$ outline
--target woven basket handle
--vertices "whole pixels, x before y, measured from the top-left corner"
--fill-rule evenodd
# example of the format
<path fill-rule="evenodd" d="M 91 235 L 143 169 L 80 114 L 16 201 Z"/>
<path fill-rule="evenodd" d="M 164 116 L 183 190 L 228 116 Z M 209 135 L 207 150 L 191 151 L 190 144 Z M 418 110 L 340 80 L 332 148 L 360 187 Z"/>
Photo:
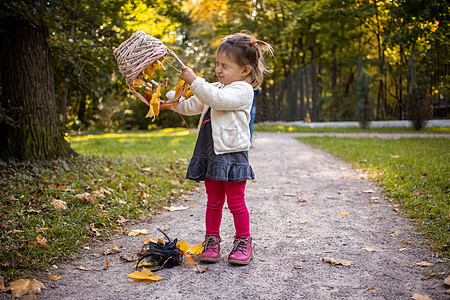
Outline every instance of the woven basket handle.
<path fill-rule="evenodd" d="M 175 60 L 179 63 L 180 67 L 184 68 L 185 67 L 184 63 L 180 60 L 173 50 L 169 49 L 168 48 L 168 53 L 172 56 L 173 56 Z"/>

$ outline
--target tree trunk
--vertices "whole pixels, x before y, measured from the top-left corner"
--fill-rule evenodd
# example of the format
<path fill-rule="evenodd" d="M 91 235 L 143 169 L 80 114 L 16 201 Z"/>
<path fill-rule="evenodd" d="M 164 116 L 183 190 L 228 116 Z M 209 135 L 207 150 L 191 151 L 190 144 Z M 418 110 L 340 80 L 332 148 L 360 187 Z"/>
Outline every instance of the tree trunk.
<path fill-rule="evenodd" d="M 44 159 L 71 155 L 75 153 L 66 142 L 59 126 L 58 117 L 58 110 L 55 99 L 54 78 L 51 64 L 49 48 L 47 43 L 48 31 L 45 26 L 37 24 L 31 24 L 23 20 L 16 20 L 10 23 L 1 34 L 2 41 L 0 46 L 1 62 L 2 109 L 8 116 L 10 121 L 0 120 L 0 159 L 16 158 L 21 160 L 36 159 Z"/>
<path fill-rule="evenodd" d="M 305 72 L 304 68 L 302 68 L 299 70 L 299 74 L 300 94 L 300 120 L 303 121 L 305 120 L 306 113 L 305 112 L 305 85 L 304 72 Z"/>
<path fill-rule="evenodd" d="M 312 54 L 311 61 L 312 61 L 311 68 L 312 91 L 312 110 L 311 119 L 312 123 L 317 121 L 318 113 L 318 90 L 317 73 L 315 61 L 315 53 L 314 51 L 315 49 L 313 45 L 311 48 L 311 56 Z"/>
<path fill-rule="evenodd" d="M 333 98 L 332 121 L 336 121 L 337 119 L 337 112 L 340 106 L 339 104 L 339 100 L 337 90 L 337 68 L 336 47 L 337 49 L 336 44 L 334 44 L 332 48 L 332 56 L 333 58 L 331 74 L 332 75 L 331 84 L 332 96 Z"/>

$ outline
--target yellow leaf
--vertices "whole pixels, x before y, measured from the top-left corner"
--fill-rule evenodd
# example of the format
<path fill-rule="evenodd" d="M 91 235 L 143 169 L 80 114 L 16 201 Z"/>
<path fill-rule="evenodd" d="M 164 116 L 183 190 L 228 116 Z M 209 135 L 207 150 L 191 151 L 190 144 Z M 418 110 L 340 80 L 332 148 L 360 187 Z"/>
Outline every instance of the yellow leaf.
<path fill-rule="evenodd" d="M 198 255 L 202 253 L 203 249 L 202 243 L 201 243 L 197 246 L 189 246 L 186 241 L 179 241 L 177 244 L 177 246 L 180 250 L 189 254 L 196 255 Z"/>
<path fill-rule="evenodd" d="M 175 95 L 174 99 L 177 99 L 180 95 L 182 91 L 183 86 L 185 82 L 184 80 L 180 80 L 178 84 L 176 86 L 174 90 L 175 90 Z"/>
<path fill-rule="evenodd" d="M 192 91 L 189 87 L 189 84 L 188 87 L 184 95 L 182 96 L 187 99 L 192 95 Z"/>
<path fill-rule="evenodd" d="M 340 215 L 343 216 L 347 216 L 347 213 L 343 212 L 340 212 Z"/>
<path fill-rule="evenodd" d="M 151 272 L 149 269 L 143 268 L 142 271 L 136 271 L 131 274 L 127 274 L 129 278 L 140 280 L 158 281 L 164 278 L 160 276 Z"/>
<path fill-rule="evenodd" d="M 156 92 L 152 94 L 152 97 L 149 104 L 149 110 L 145 118 L 149 117 L 153 117 L 153 121 L 156 115 L 157 116 L 159 115 L 160 107 L 160 98 L 159 98 L 161 95 L 160 91 L 161 87 L 161 83 L 160 85 L 158 85 Z"/>
<path fill-rule="evenodd" d="M 19 298 L 25 295 L 30 295 L 30 298 L 37 298 L 36 294 L 41 293 L 41 289 L 46 289 L 45 285 L 42 283 L 34 279 L 19 279 L 9 283 L 9 287 L 11 292 L 11 298 Z"/>
<path fill-rule="evenodd" d="M 164 65 L 158 60 L 157 59 L 154 63 L 148 66 L 144 69 L 143 73 L 149 77 L 152 77 L 154 74 L 157 68 L 160 68 Z"/>
<path fill-rule="evenodd" d="M 134 266 L 133 267 L 133 268 L 148 267 L 153 267 L 158 265 L 158 263 L 156 262 L 140 262 L 140 263 Z"/>
<path fill-rule="evenodd" d="M 139 78 L 135 78 L 134 80 L 133 78 L 132 86 L 135 87 L 139 87 L 145 85 L 145 81 L 143 81 L 143 80 Z"/>
<path fill-rule="evenodd" d="M 145 244 L 150 242 L 157 243 L 163 243 L 164 241 L 160 238 L 149 238 L 142 240 L 142 244 L 143 243 Z"/>
<path fill-rule="evenodd" d="M 143 229 L 144 230 L 133 230 L 128 233 L 129 236 L 132 236 L 145 235 L 149 233 L 147 230 Z"/>
<path fill-rule="evenodd" d="M 48 277 L 53 280 L 60 280 L 62 277 L 61 276 L 53 275 L 49 273 L 48 272 Z"/>
<path fill-rule="evenodd" d="M 105 271 L 107 269 L 109 265 L 109 261 L 107 257 L 106 256 L 105 263 Z"/>

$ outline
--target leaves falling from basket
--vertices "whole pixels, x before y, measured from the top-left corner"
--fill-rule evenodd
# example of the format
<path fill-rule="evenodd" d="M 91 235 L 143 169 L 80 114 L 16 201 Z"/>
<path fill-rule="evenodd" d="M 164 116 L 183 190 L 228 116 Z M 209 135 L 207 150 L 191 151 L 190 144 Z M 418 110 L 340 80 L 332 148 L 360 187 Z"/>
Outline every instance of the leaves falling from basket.
<path fill-rule="evenodd" d="M 135 90 L 135 87 L 147 85 L 143 79 L 146 75 L 155 86 L 155 82 L 151 79 L 157 68 L 162 68 L 162 62 L 167 55 L 171 55 L 178 63 L 183 68 L 184 64 L 172 50 L 168 48 L 158 39 L 149 35 L 142 31 L 138 31 L 129 38 L 120 44 L 113 52 L 118 64 L 119 70 L 126 80 L 126 82 L 132 94 L 136 96 L 149 107 L 149 111 L 146 117 L 154 117 L 159 115 L 161 88 L 159 83 L 156 91 L 145 96 L 142 95 Z M 187 93 L 188 86 L 184 81 L 179 91 L 173 99 L 164 102 L 170 104 L 178 102 L 181 97 Z"/>

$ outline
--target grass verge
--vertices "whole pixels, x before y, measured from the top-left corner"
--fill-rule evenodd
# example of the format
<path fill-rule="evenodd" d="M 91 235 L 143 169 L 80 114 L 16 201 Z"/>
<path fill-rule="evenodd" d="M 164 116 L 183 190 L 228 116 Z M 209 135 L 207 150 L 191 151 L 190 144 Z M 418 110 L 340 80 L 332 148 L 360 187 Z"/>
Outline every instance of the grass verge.
<path fill-rule="evenodd" d="M 450 199 L 449 195 L 450 183 L 450 139 L 422 138 L 390 139 L 323 137 L 306 137 L 298 139 L 315 147 L 323 149 L 344 160 L 368 171 L 372 178 L 381 184 L 386 196 L 398 202 L 408 213 L 410 217 L 419 221 L 427 238 L 433 243 L 437 250 L 450 256 Z"/>
<path fill-rule="evenodd" d="M 430 133 L 450 133 L 450 127 L 435 127 L 425 128 L 418 132 L 412 128 L 408 127 L 392 127 L 370 128 L 364 129 L 357 127 L 316 127 L 298 126 L 276 125 L 260 125 L 256 124 L 254 127 L 255 131 L 275 132 L 310 133 L 417 133 L 421 134 Z"/>
<path fill-rule="evenodd" d="M 143 133 L 111 134 L 70 137 L 69 141 L 74 150 L 81 154 L 79 157 L 63 160 L 23 162 L 8 162 L 0 161 L 0 214 L 1 218 L 0 253 L 0 273 L 8 281 L 68 257 L 95 239 L 102 240 L 123 227 L 126 221 L 145 220 L 180 195 L 183 191 L 195 187 L 195 182 L 184 180 L 187 164 L 195 142 L 195 135 L 183 130 L 166 130 L 157 132 Z"/>

